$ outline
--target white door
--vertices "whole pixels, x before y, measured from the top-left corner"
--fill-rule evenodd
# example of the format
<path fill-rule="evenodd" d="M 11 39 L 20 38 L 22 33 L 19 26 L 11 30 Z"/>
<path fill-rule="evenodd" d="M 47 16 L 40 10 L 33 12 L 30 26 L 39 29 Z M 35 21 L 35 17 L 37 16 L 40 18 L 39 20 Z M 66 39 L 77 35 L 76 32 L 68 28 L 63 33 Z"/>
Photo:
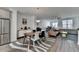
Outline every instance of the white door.
<path fill-rule="evenodd" d="M 10 37 L 9 31 L 10 33 L 9 26 L 10 28 L 9 23 L 10 23 L 9 20 L 4 19 L 0 19 L 1 23 L 1 29 L 0 27 L 1 32 L 0 39 L 0 45 L 2 45 L 10 42 L 9 35 Z"/>

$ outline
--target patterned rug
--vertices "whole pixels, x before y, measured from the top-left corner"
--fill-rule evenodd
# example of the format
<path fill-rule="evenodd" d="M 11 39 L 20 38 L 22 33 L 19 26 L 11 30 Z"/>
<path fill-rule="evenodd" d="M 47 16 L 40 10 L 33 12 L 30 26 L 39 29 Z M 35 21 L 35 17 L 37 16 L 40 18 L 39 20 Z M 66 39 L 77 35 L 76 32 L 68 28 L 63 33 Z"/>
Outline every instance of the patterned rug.
<path fill-rule="evenodd" d="M 9 45 L 11 48 L 16 49 L 12 51 L 15 52 L 17 51 L 15 50 L 19 50 L 16 52 L 20 51 L 18 52 L 25 52 L 23 51 L 28 52 L 48 52 L 51 47 L 55 44 L 56 40 L 56 38 L 47 38 L 43 40 L 41 40 L 41 39 L 35 43 L 35 46 L 32 45 L 32 41 L 29 48 L 27 40 L 25 44 L 23 44 L 23 39 L 21 39 L 17 41 L 10 44 Z M 11 50 L 10 52 L 12 52 Z"/>

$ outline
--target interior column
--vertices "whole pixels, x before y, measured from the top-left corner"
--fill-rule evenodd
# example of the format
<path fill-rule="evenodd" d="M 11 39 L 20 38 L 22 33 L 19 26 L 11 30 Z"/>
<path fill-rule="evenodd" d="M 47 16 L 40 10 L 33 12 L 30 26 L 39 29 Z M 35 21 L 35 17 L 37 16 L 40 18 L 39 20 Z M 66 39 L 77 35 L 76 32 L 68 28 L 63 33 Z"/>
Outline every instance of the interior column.
<path fill-rule="evenodd" d="M 12 12 L 11 15 L 11 42 L 18 40 L 17 39 L 17 11 L 12 9 L 9 10 Z"/>

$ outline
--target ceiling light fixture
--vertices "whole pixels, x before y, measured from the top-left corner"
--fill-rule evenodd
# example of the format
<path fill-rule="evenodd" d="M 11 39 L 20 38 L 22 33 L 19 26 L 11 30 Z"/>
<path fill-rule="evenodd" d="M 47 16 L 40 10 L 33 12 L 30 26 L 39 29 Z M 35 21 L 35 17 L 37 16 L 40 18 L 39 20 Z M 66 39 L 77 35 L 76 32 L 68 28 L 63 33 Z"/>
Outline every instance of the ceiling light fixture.
<path fill-rule="evenodd" d="M 51 19 L 61 19 L 61 17 L 59 16 L 50 16 Z"/>
<path fill-rule="evenodd" d="M 41 22 L 39 21 L 41 20 L 36 20 L 37 23 Z"/>

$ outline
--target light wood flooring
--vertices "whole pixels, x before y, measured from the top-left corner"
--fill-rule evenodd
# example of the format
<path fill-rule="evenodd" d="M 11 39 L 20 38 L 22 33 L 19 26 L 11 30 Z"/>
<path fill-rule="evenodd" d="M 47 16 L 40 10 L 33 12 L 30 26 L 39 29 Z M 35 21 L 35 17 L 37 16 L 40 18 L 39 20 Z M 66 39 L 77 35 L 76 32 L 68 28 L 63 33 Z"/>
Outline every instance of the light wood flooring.
<path fill-rule="evenodd" d="M 79 52 L 79 45 L 78 47 L 77 43 L 72 42 L 74 41 L 62 39 L 57 39 L 57 40 L 54 46 L 52 48 L 51 46 L 50 52 Z"/>

